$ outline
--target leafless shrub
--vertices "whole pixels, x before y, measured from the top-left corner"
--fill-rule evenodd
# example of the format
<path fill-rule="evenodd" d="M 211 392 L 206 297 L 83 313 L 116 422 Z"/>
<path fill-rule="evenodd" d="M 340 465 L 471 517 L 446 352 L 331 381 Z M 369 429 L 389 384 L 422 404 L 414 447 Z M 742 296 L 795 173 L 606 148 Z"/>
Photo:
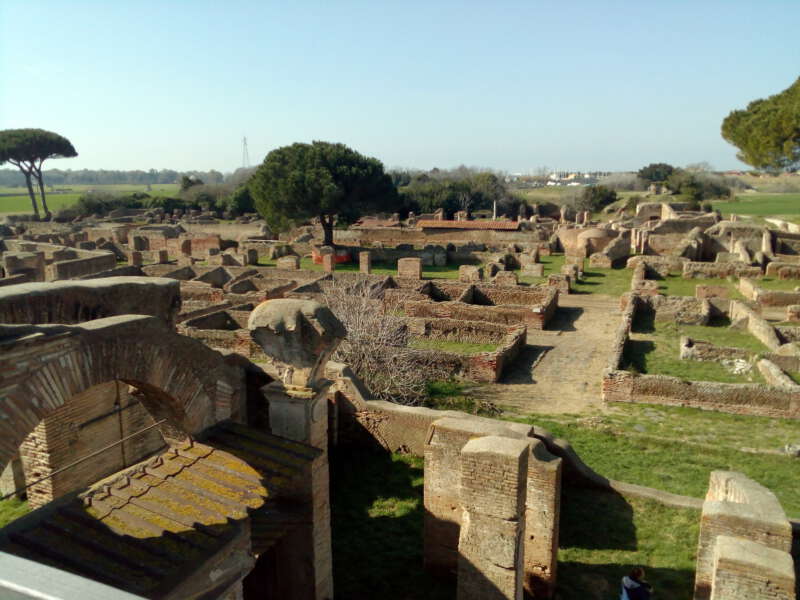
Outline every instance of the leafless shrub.
<path fill-rule="evenodd" d="M 377 398 L 405 405 L 419 404 L 427 398 L 427 383 L 432 380 L 447 378 L 446 373 L 431 360 L 429 364 L 421 364 L 419 353 L 408 347 L 409 335 L 403 319 L 399 317 L 401 307 L 391 300 L 384 303 L 382 289 L 371 284 L 366 277 L 352 282 L 347 282 L 335 279 L 323 282 L 322 287 L 325 293 L 322 299 L 346 327 L 347 337 L 334 354 L 333 359 L 348 364 Z"/>

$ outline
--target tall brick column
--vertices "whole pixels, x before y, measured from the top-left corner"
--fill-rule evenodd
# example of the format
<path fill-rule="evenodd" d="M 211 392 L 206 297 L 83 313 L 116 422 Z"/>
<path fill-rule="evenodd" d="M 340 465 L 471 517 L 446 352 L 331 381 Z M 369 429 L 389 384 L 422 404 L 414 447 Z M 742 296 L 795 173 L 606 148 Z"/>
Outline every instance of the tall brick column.
<path fill-rule="evenodd" d="M 371 274 L 371 253 L 368 251 L 359 252 L 359 264 L 360 272 L 364 274 Z"/>
<path fill-rule="evenodd" d="M 531 454 L 528 463 L 525 523 L 526 532 L 524 547 L 524 588 L 526 593 L 534 598 L 551 598 L 555 590 L 556 581 L 561 489 L 562 459 L 551 454 L 546 448 L 543 442 L 537 440 L 530 443 Z"/>
<path fill-rule="evenodd" d="M 269 406 L 270 428 L 275 435 L 306 443 L 320 449 L 320 455 L 297 479 L 293 488 L 285 491 L 284 495 L 306 506 L 306 521 L 281 541 L 276 553 L 278 560 L 277 569 L 281 597 L 290 600 L 327 600 L 333 598 L 328 460 L 327 451 L 327 388 L 330 382 L 324 379 L 324 368 L 330 356 L 346 334 L 345 329 L 328 308 L 312 301 L 288 299 L 277 299 L 262 303 L 251 313 L 248 324 L 252 337 L 263 349 L 267 357 L 265 369 L 275 380 L 262 389 Z"/>
<path fill-rule="evenodd" d="M 468 441 L 461 451 L 460 466 L 461 497 L 464 511 L 459 541 L 459 554 L 457 600 L 521 600 L 523 593 L 523 539 L 525 528 L 524 518 L 529 449 L 528 440 L 494 436 L 486 436 Z"/>

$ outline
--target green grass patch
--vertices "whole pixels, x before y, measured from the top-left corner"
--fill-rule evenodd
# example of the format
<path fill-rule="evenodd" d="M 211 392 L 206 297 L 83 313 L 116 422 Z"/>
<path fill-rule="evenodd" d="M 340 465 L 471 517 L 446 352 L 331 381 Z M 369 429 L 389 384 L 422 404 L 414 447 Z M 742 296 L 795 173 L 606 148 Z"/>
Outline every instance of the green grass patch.
<path fill-rule="evenodd" d="M 696 326 L 680 325 L 676 323 L 654 321 L 651 314 L 638 315 L 633 325 L 630 338 L 624 350 L 624 368 L 640 373 L 668 375 L 690 381 L 710 381 L 732 383 L 763 383 L 763 379 L 756 368 L 745 374 L 734 375 L 720 363 L 683 360 L 679 358 L 680 337 L 684 335 L 721 346 L 742 348 L 756 353 L 769 351 L 764 345 L 746 332 L 730 329 L 727 319 L 712 320 L 708 326 Z"/>
<path fill-rule="evenodd" d="M 419 457 L 363 451 L 347 453 L 338 451 L 331 455 L 331 482 L 333 569 L 337 597 L 353 600 L 407 600 L 419 598 L 434 600 L 455 600 L 455 582 L 441 581 L 423 571 L 423 461 Z"/>
<path fill-rule="evenodd" d="M 499 344 L 491 343 L 484 343 L 462 342 L 443 339 L 423 338 L 413 338 L 408 345 L 413 348 L 428 350 L 434 350 L 469 355 L 487 352 L 493 352 L 497 350 Z"/>
<path fill-rule="evenodd" d="M 613 405 L 607 412 L 590 415 L 537 415 L 518 420 L 538 425 L 569 441 L 584 462 L 603 476 L 679 494 L 702 498 L 706 493 L 710 471 L 727 470 L 739 471 L 773 491 L 790 517 L 800 517 L 800 489 L 796 485 L 797 459 L 777 453 L 785 444 L 800 441 L 800 421 L 796 420 L 728 414 L 691 408 L 641 405 Z"/>
<path fill-rule="evenodd" d="M 644 567 L 646 580 L 653 585 L 655 598 L 691 598 L 694 584 L 695 553 L 699 531 L 699 513 L 693 510 L 667 507 L 654 501 L 639 499 L 627 499 L 613 492 L 565 487 L 562 496 L 561 529 L 559 539 L 559 560 L 556 597 L 566 600 L 602 600 L 619 597 L 620 580 L 636 566 Z"/>
<path fill-rule="evenodd" d="M 760 217 L 767 217 L 771 216 L 792 221 L 797 220 L 800 215 L 800 193 L 776 193 L 770 194 L 760 193 L 737 194 L 735 201 L 716 201 L 711 203 L 713 207 L 726 217 L 731 214 L 748 215 Z"/>
<path fill-rule="evenodd" d="M 701 279 L 685 279 L 677 274 L 669 274 L 666 278 L 658 281 L 658 287 L 659 293 L 669 296 L 688 296 L 695 297 L 696 285 L 707 285 L 722 286 L 730 289 L 730 298 L 735 299 L 744 299 L 738 289 L 738 282 L 726 279 L 719 278 Z"/>
<path fill-rule="evenodd" d="M 0 196 L 0 213 L 32 213 L 33 211 L 29 196 L 25 193 L 24 195 L 6 196 Z M 51 212 L 55 212 L 62 209 L 71 206 L 76 203 L 81 194 L 68 193 L 66 194 L 46 194 L 46 201 Z M 42 207 L 37 194 L 37 204 L 41 213 Z"/>
<path fill-rule="evenodd" d="M 0 528 L 4 527 L 9 523 L 25 515 L 30 511 L 27 502 L 14 498 L 10 498 L 5 500 L 0 500 Z"/>
<path fill-rule="evenodd" d="M 770 277 L 765 277 L 759 280 L 755 280 L 755 285 L 763 289 L 779 291 L 795 291 L 795 288 L 800 287 L 800 280 L 782 280 Z"/>
<path fill-rule="evenodd" d="M 338 597 L 356 600 L 380 598 L 384 600 L 455 600 L 455 582 L 433 578 L 423 571 L 423 461 L 420 457 L 364 451 L 338 452 L 331 454 L 333 567 Z M 697 543 L 699 515 L 696 511 L 664 507 L 656 502 L 635 499 L 628 501 L 611 492 L 564 488 L 560 528 L 558 596 L 564 600 L 581 600 L 616 597 L 620 580 L 633 566 L 644 565 L 647 577 L 661 597 L 690 598 L 694 574 L 694 551 Z"/>
<path fill-rule="evenodd" d="M 618 296 L 630 289 L 630 281 L 633 273 L 623 267 L 617 268 L 605 268 L 589 267 L 588 258 L 585 262 L 585 270 L 583 279 L 573 284 L 573 293 L 584 294 L 606 294 L 614 296 Z M 558 254 L 547 256 L 540 256 L 540 261 L 544 266 L 543 277 L 519 276 L 520 283 L 528 285 L 537 285 L 546 283 L 549 274 L 559 274 L 565 261 L 564 255 Z"/>

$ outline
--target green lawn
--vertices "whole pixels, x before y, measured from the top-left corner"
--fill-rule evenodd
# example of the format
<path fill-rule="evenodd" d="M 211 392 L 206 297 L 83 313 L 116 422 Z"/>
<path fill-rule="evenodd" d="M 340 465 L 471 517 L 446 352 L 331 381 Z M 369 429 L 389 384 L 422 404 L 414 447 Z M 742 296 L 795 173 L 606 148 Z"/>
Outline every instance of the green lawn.
<path fill-rule="evenodd" d="M 455 600 L 455 582 L 433 579 L 422 570 L 423 534 L 423 460 L 417 457 L 358 451 L 332 453 L 332 520 L 334 575 L 337 596 L 351 600 L 373 599 L 390 600 Z M 652 501 L 640 500 L 627 501 L 616 494 L 602 491 L 565 488 L 562 502 L 558 582 L 558 596 L 563 600 L 581 600 L 614 597 L 620 579 L 636 564 L 647 567 L 647 577 L 663 597 L 685 598 L 691 595 L 699 516 L 696 511 L 667 508 Z"/>
<path fill-rule="evenodd" d="M 800 280 L 782 280 L 770 277 L 765 277 L 760 280 L 755 281 L 756 286 L 764 289 L 786 291 L 795 291 L 795 288 L 800 287 Z"/>
<path fill-rule="evenodd" d="M 423 338 L 413 338 L 408 345 L 413 348 L 428 350 L 435 350 L 443 352 L 448 352 L 467 355 L 476 354 L 487 352 L 495 352 L 499 345 L 495 343 L 484 343 L 462 342 L 443 339 Z"/>
<path fill-rule="evenodd" d="M 747 193 L 737 195 L 735 201 L 718 201 L 712 202 L 713 207 L 721 212 L 724 217 L 731 214 L 748 215 L 759 217 L 765 217 L 772 216 L 792 221 L 800 220 L 800 193 L 777 193 L 773 194 L 759 193 Z"/>
<path fill-rule="evenodd" d="M 30 510 L 26 502 L 14 498 L 10 498 L 5 500 L 0 500 L 0 528 L 3 527 L 12 521 L 26 514 Z"/>
<path fill-rule="evenodd" d="M 641 373 L 668 375 L 691 381 L 710 381 L 734 383 L 763 383 L 763 379 L 757 369 L 753 369 L 748 373 L 737 375 L 730 372 L 720 363 L 683 360 L 679 358 L 680 337 L 684 335 L 721 346 L 742 348 L 756 353 L 769 351 L 757 339 L 747 333 L 729 328 L 729 322 L 725 319 L 716 319 L 707 326 L 694 326 L 680 325 L 673 322 L 658 322 L 653 320 L 652 315 L 637 315 L 632 328 L 630 339 L 626 345 L 624 353 L 625 368 Z"/>
<path fill-rule="evenodd" d="M 0 214 L 5 213 L 31 213 L 33 212 L 29 195 L 8 196 L 0 196 Z M 64 194 L 46 194 L 46 199 L 49 209 L 54 212 L 73 205 L 81 195 L 77 193 L 68 193 Z M 40 211 L 42 210 L 37 192 L 37 201 Z"/>
<path fill-rule="evenodd" d="M 152 196 L 165 195 L 176 195 L 179 190 L 178 184 L 154 184 L 149 191 L 145 184 L 117 184 L 113 185 L 75 185 L 55 186 L 55 191 L 46 190 L 46 200 L 51 211 L 56 211 L 73 205 L 81 195 L 90 190 L 101 192 L 120 193 L 144 192 Z M 0 187 L 0 213 L 28 213 L 32 212 L 30 199 L 24 187 Z"/>
<path fill-rule="evenodd" d="M 605 412 L 588 415 L 538 415 L 518 420 L 538 425 L 569 441 L 584 462 L 603 476 L 698 498 L 705 497 L 711 470 L 727 470 L 740 471 L 773 491 L 790 517 L 800 517 L 800 490 L 797 486 L 797 459 L 777 452 L 786 444 L 800 440 L 800 421 L 728 414 L 683 407 L 676 407 L 615 404 Z"/>
<path fill-rule="evenodd" d="M 585 270 L 583 279 L 573 284 L 573 293 L 584 294 L 606 294 L 614 296 L 618 296 L 630 290 L 631 271 L 622 267 L 612 269 L 591 267 L 586 259 L 585 264 Z M 546 283 L 549 274 L 559 274 L 565 260 L 564 255 L 557 254 L 548 256 L 541 256 L 540 261 L 544 266 L 544 276 L 540 278 L 520 275 L 519 280 L 521 284 L 534 285 Z"/>
<path fill-rule="evenodd" d="M 738 281 L 717 278 L 705 279 L 683 279 L 679 274 L 669 274 L 666 278 L 658 281 L 658 285 L 659 293 L 670 296 L 688 296 L 695 297 L 696 285 L 705 285 L 724 286 L 730 290 L 730 298 L 735 299 L 744 299 L 738 290 Z"/>

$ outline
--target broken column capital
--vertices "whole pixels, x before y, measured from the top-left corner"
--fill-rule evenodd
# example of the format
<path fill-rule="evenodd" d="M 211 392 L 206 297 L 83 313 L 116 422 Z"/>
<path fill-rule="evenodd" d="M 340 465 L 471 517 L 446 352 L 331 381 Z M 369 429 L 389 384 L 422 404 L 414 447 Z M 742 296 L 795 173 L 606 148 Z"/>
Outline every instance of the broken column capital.
<path fill-rule="evenodd" d="M 304 387 L 317 392 L 324 381 L 324 366 L 346 334 L 346 330 L 330 309 L 314 301 L 290 299 L 275 299 L 266 301 L 255 308 L 248 319 L 248 328 L 254 341 L 263 349 L 268 359 L 265 369 L 272 377 L 283 384 L 285 393 L 299 393 Z"/>

